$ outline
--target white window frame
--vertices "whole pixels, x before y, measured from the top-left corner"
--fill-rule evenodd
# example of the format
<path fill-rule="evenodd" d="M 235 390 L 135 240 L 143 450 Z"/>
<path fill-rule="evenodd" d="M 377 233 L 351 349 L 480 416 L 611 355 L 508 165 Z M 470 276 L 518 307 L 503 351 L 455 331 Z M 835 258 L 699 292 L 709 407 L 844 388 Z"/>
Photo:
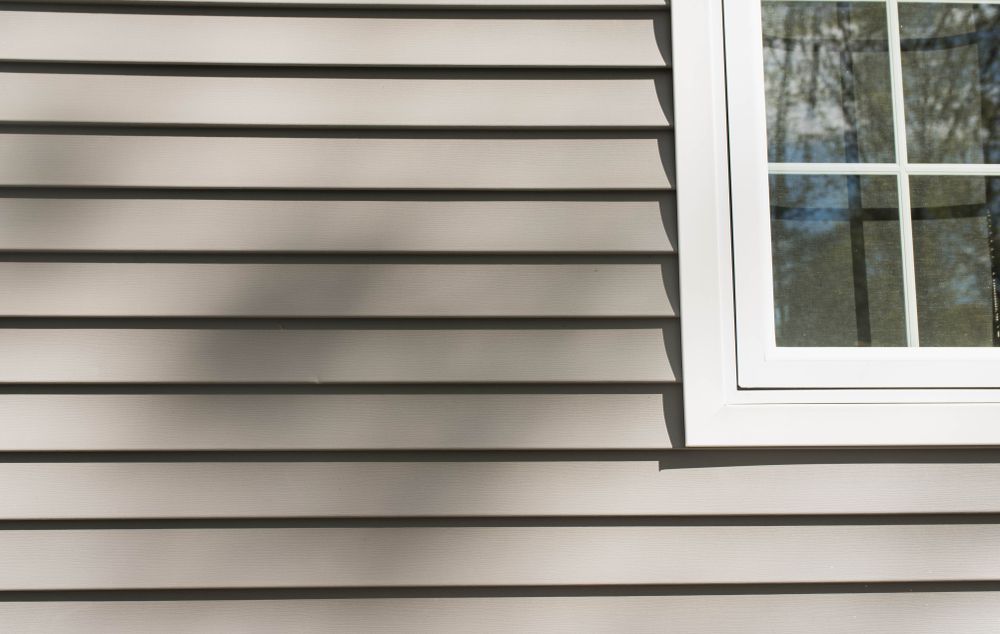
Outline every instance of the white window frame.
<path fill-rule="evenodd" d="M 827 381 L 840 362 L 837 358 L 792 360 L 809 362 L 815 381 L 805 389 L 740 389 L 737 379 L 736 292 L 733 251 L 749 244 L 769 245 L 769 236 L 742 235 L 734 241 L 730 201 L 738 199 L 767 207 L 766 174 L 766 139 L 757 128 L 758 138 L 747 145 L 728 124 L 723 4 L 759 4 L 759 0 L 672 0 L 673 60 L 677 193 L 678 205 L 686 443 L 692 447 L 747 446 L 818 446 L 987 445 L 1000 444 L 1000 391 L 951 377 L 949 368 L 968 376 L 970 364 L 993 362 L 995 349 L 963 349 L 964 359 L 947 359 L 952 349 L 919 349 L 937 377 L 932 388 L 926 374 L 905 376 L 887 389 L 828 389 L 844 387 Z M 882 350 L 869 349 L 868 372 L 881 375 L 893 367 L 905 373 L 913 360 L 878 358 Z M 744 173 L 737 174 L 730 189 L 730 160 L 737 170 L 757 169 L 756 191 L 736 189 Z M 760 42 L 759 19 L 757 25 L 729 22 L 730 34 L 741 29 Z M 750 294 L 764 292 L 760 302 L 769 312 L 770 281 L 766 288 L 746 289 Z M 753 106 L 763 121 L 763 90 Z M 740 151 L 757 152 L 757 158 L 746 162 Z M 838 354 L 849 353 L 840 349 L 817 349 Z"/>

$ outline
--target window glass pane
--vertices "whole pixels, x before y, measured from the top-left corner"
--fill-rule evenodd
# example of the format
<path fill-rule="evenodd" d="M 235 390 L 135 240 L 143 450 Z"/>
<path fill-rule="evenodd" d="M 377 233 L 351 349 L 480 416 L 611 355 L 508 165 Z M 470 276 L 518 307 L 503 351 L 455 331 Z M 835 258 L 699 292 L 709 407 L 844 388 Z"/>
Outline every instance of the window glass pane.
<path fill-rule="evenodd" d="M 891 88 L 885 5 L 880 2 L 780 2 L 764 1 L 762 9 L 769 162 L 894 162 Z"/>
<path fill-rule="evenodd" d="M 908 151 L 909 161 L 919 163 L 1000 163 L 1000 5 L 901 3 L 899 7 Z"/>
<path fill-rule="evenodd" d="M 906 339 L 896 181 L 892 176 L 774 175 L 770 177 L 771 199 L 772 253 L 774 280 L 776 340 L 777 346 L 905 346 Z"/>
<path fill-rule="evenodd" d="M 996 224 L 1000 217 L 1000 177 L 921 176 L 911 178 L 915 264 L 920 342 L 921 346 L 998 346 L 998 322 L 996 284 L 998 257 L 996 246 L 998 235 Z"/>

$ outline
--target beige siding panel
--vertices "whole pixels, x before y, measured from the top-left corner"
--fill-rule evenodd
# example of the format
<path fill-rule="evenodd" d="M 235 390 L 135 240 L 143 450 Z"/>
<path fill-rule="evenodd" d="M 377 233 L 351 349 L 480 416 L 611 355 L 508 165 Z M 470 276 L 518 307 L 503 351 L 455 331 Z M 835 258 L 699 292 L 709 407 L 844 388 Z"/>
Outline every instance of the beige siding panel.
<path fill-rule="evenodd" d="M 0 463 L 0 479 L 6 491 L 0 519 L 64 519 L 319 517 L 448 517 L 724 515 L 770 514 L 994 513 L 1000 511 L 999 464 L 885 464 L 724 466 L 662 469 L 657 461 L 598 461 L 522 462 L 489 458 L 458 462 L 407 462 L 402 458 L 397 461 L 220 462 Z"/>
<path fill-rule="evenodd" d="M 677 380 L 679 340 L 676 324 L 667 321 L 665 328 L 591 329 L 403 330 L 279 329 L 266 330 L 218 329 L 0 329 L 0 382 L 231 383 L 554 382 L 657 382 Z"/>
<path fill-rule="evenodd" d="M 500 449 L 647 449 L 671 447 L 670 430 L 680 430 L 682 416 L 680 386 L 665 386 L 662 393 L 603 393 L 598 388 L 586 393 L 416 394 L 214 394 L 112 395 L 22 394 L 0 395 L 0 450 L 14 451 L 115 450 L 301 450 Z"/>
<path fill-rule="evenodd" d="M 374 77 L 252 77 L 21 73 L 0 73 L 0 121 L 172 125 L 328 126 L 337 127 L 385 126 L 394 127 L 546 127 L 567 128 L 606 127 L 669 127 L 666 109 L 671 102 L 665 77 L 597 79 L 505 79 Z"/>
<path fill-rule="evenodd" d="M 103 0 L 102 4 L 156 5 L 255 6 L 295 7 L 306 6 L 316 7 L 351 8 L 359 7 L 374 8 L 458 8 L 468 9 L 515 8 L 530 9 L 597 8 L 663 8 L 668 6 L 668 0 L 206 0 Z M 92 0 L 21 0 L 20 5 L 47 4 L 92 4 Z"/>
<path fill-rule="evenodd" d="M 669 596 L 607 596 L 372 598 L 335 599 L 325 598 L 249 600 L 6 601 L 0 604 L 0 620 L 12 631 L 24 634 L 99 632 L 109 634 L 175 634 L 179 632 L 220 634 L 327 633 L 333 629 L 352 632 L 489 633 L 530 632 L 616 634 L 661 634 L 666 631 L 688 634 L 747 634 L 754 631 L 775 634 L 863 634 L 884 633 L 929 634 L 995 634 L 1000 617 L 1000 594 L 994 591 L 928 592 L 802 593 L 789 594 L 730 594 L 712 595 L 685 593 Z"/>
<path fill-rule="evenodd" d="M 668 19 L 664 11 L 575 14 L 469 14 L 402 13 L 378 15 L 354 12 L 319 14 L 302 17 L 279 15 L 95 12 L 67 11 L 4 11 L 0 20 L 0 60 L 19 61 L 100 62 L 196 64 L 403 66 L 610 67 L 665 67 L 668 44 Z"/>
<path fill-rule="evenodd" d="M 31 530 L 11 529 L 0 532 L 0 590 L 244 587 L 449 586 L 778 583 L 1000 580 L 1000 526 L 991 524 L 898 525 L 732 525 L 575 527 L 571 526 L 424 527 L 158 528 Z"/>
<path fill-rule="evenodd" d="M 623 137 L 571 138 L 507 137 L 503 138 L 353 137 L 240 137 L 26 134 L 0 134 L 0 186 L 52 186 L 278 188 L 465 189 L 669 189 L 672 151 L 668 137 L 653 134 Z"/>
<path fill-rule="evenodd" d="M 438 200 L 276 200 L 41 198 L 0 198 L 0 250 L 20 251 L 343 252 L 443 253 L 448 252 L 569 253 L 674 253 L 676 245 L 676 217 L 672 194 L 640 200 L 625 199 L 465 200 L 450 198 Z"/>
<path fill-rule="evenodd" d="M 345 317 L 666 317 L 677 315 L 677 274 L 676 259 L 660 264 L 444 264 L 232 264 L 228 263 L 172 264 L 13 262 L 0 263 L 0 316 Z"/>

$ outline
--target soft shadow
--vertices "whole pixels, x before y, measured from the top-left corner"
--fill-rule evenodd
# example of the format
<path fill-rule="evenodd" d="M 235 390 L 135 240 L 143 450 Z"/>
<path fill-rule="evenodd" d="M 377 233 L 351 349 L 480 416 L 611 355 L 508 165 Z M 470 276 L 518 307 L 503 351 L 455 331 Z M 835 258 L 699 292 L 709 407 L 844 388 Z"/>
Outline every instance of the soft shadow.
<path fill-rule="evenodd" d="M 1000 462 L 1000 448 L 838 448 L 822 449 L 796 448 L 792 449 L 747 449 L 691 450 L 666 454 L 660 461 L 660 470 L 779 465 L 905 464 L 994 464 Z"/>

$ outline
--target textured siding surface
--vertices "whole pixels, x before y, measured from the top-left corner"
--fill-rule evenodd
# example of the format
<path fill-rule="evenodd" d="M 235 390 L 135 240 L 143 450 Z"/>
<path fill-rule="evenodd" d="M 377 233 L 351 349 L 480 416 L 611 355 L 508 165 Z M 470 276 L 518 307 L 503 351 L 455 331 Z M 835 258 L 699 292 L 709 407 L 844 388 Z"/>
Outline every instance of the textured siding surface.
<path fill-rule="evenodd" d="M 1000 615 L 1000 454 L 992 449 L 686 451 L 683 441 L 676 227 L 672 101 L 669 9 L 665 0 L 239 0 L 21 4 L 0 11 L 0 629 L 13 632 L 506 632 L 995 632 Z"/>

